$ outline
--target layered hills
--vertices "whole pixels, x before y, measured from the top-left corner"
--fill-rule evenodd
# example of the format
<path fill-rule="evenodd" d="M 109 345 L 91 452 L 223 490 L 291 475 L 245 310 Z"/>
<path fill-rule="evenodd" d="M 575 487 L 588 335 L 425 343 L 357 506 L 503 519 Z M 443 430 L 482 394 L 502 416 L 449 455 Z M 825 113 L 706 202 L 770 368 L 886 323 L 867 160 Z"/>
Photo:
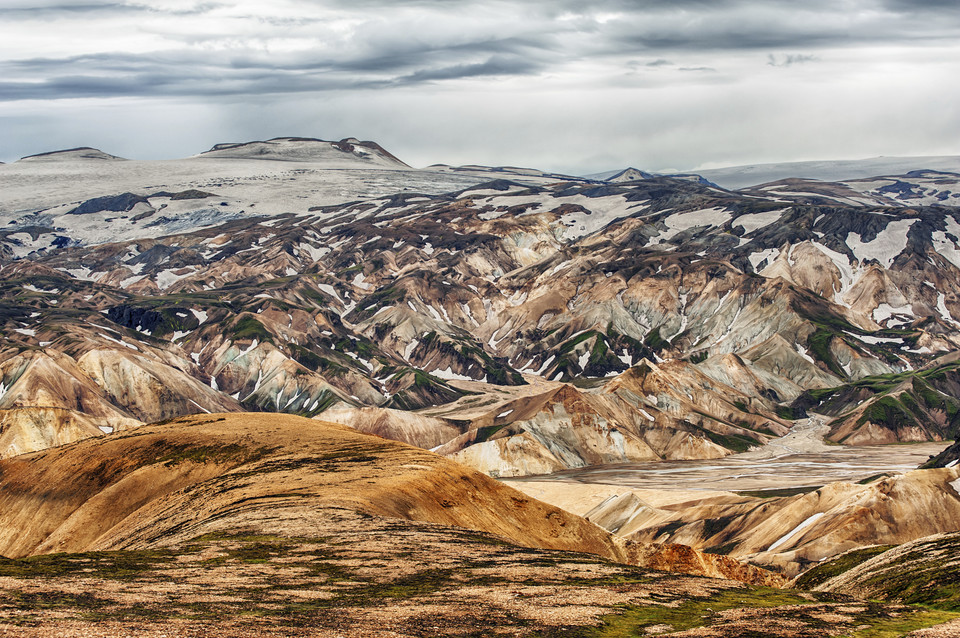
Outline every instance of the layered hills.
<path fill-rule="evenodd" d="M 937 360 L 958 345 L 960 227 L 952 204 L 960 175 L 922 171 L 871 181 L 764 185 L 734 192 L 697 180 L 647 176 L 609 183 L 516 169 L 411 169 L 374 143 L 284 138 L 265 142 L 221 145 L 192 159 L 167 162 L 111 162 L 121 168 L 103 182 L 85 179 L 91 159 L 64 157 L 1 167 L 7 228 L 0 234 L 3 344 L 1 408 L 62 407 L 98 419 L 129 419 L 144 422 L 204 411 L 277 411 L 312 416 L 329 409 L 425 410 L 447 421 L 428 442 L 488 472 L 505 476 L 552 471 L 599 462 L 714 457 L 748 449 L 781 434 L 809 408 L 836 417 L 831 438 L 849 444 L 951 439 L 956 433 L 950 359 Z M 520 389 L 535 378 L 569 386 L 544 386 L 535 399 Z M 95 188 L 84 200 L 71 200 L 68 191 Z M 373 179 L 379 192 L 357 190 L 358 182 Z M 557 428 L 577 432 L 561 442 Z M 22 207 L 30 186 L 32 207 Z"/>
<path fill-rule="evenodd" d="M 923 470 L 864 483 L 834 483 L 794 496 L 755 497 L 729 494 L 698 499 L 692 496 L 684 502 L 654 508 L 640 500 L 624 496 L 586 514 L 592 521 L 617 521 L 617 534 L 638 540 L 682 543 L 772 567 L 792 577 L 839 552 L 874 544 L 879 540 L 887 544 L 902 544 L 933 534 L 957 530 L 960 513 L 960 495 L 953 485 L 960 475 L 955 468 L 937 471 Z"/>

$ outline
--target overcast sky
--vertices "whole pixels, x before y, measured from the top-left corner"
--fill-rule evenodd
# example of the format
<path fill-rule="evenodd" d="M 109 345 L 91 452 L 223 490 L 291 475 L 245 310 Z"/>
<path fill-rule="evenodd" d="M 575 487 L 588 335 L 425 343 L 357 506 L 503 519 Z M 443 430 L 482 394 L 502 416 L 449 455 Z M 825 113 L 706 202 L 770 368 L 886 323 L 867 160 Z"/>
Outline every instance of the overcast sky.
<path fill-rule="evenodd" d="M 285 0 L 228 2 L 183 0 L 1 0 L 0 5 L 0 162 L 59 148 L 89 146 L 134 159 L 186 157 L 216 144 L 290 135 L 338 139 L 350 136 L 375 140 L 412 165 L 472 163 L 521 165 L 582 174 L 632 165 L 647 170 L 690 169 L 759 162 L 960 153 L 960 3 L 956 0 L 461 0 Z"/>

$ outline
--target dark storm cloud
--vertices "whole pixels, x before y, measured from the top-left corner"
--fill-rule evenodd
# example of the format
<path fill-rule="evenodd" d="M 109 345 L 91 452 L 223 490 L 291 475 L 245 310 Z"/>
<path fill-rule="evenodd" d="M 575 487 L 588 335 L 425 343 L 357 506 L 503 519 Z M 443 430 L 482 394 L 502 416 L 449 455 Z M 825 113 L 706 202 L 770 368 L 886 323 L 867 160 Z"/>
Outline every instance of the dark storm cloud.
<path fill-rule="evenodd" d="M 893 11 L 902 12 L 916 12 L 933 11 L 940 12 L 945 11 L 960 12 L 960 5 L 954 0 L 886 0 L 882 3 L 885 8 Z"/>
<path fill-rule="evenodd" d="M 140 11 L 136 8 L 118 3 L 109 3 L 105 4 L 65 5 L 57 5 L 34 7 L 0 7 L 0 16 L 4 19 L 33 18 L 55 16 L 69 16 L 73 14 L 83 14 L 97 12 L 113 13 L 131 11 Z"/>

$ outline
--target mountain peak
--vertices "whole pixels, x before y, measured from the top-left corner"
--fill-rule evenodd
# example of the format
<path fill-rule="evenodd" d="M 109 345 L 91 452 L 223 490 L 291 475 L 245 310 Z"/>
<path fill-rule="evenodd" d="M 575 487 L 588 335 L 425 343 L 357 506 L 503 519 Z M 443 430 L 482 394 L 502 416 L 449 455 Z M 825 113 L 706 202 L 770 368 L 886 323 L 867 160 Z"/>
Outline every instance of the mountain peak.
<path fill-rule="evenodd" d="M 336 141 L 299 137 L 279 137 L 263 141 L 255 141 L 236 143 L 218 143 L 209 150 L 197 156 L 202 158 L 243 159 L 321 163 L 333 165 L 349 164 L 378 165 L 384 167 L 407 167 L 407 165 L 377 143 L 369 141 L 361 141 L 351 137 Z"/>

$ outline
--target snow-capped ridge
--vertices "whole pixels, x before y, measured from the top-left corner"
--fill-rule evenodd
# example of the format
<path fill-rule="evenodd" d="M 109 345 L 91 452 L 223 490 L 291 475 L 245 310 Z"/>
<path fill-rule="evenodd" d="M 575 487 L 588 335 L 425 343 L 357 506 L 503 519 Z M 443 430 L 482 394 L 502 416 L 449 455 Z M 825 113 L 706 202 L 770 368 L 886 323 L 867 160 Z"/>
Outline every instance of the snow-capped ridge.
<path fill-rule="evenodd" d="M 267 140 L 236 143 L 217 143 L 209 150 L 199 154 L 196 158 L 220 158 L 266 160 L 297 162 L 327 162 L 337 165 L 342 164 L 346 165 L 359 163 L 394 168 L 410 168 L 406 164 L 375 142 L 358 140 L 352 137 L 334 141 L 303 137 L 280 137 Z"/>

